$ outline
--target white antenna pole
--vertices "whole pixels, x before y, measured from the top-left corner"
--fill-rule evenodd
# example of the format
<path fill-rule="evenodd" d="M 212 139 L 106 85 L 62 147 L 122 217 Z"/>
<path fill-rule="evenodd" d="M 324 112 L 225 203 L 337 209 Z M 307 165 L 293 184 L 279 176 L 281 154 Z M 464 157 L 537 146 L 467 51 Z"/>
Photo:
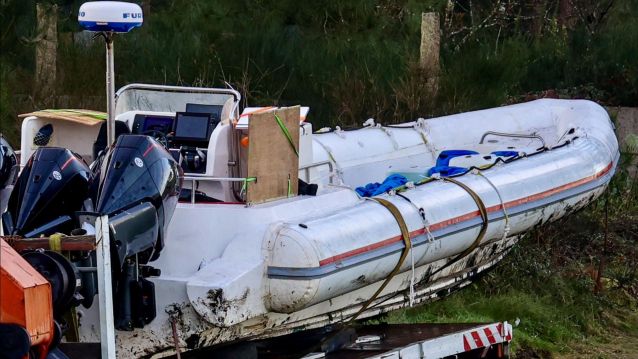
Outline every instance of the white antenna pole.
<path fill-rule="evenodd" d="M 115 140 L 115 82 L 114 59 L 114 38 L 116 33 L 127 33 L 136 27 L 142 26 L 143 22 L 143 15 L 141 7 L 137 4 L 128 2 L 110 1 L 89 1 L 81 4 L 78 14 L 78 19 L 80 26 L 89 31 L 98 33 L 104 37 L 106 44 L 106 84 L 107 106 L 107 148 L 113 144 Z"/>
<path fill-rule="evenodd" d="M 115 82 L 114 59 L 114 44 L 113 40 L 114 36 L 114 32 L 104 32 L 104 36 L 106 41 L 106 82 L 107 104 L 107 148 L 113 144 L 115 140 Z"/>
<path fill-rule="evenodd" d="M 98 284 L 98 297 L 100 324 L 101 348 L 101 355 L 102 359 L 116 359 L 115 336 L 113 309 L 112 282 L 111 272 L 110 235 L 107 215 L 96 218 L 96 251 Z"/>

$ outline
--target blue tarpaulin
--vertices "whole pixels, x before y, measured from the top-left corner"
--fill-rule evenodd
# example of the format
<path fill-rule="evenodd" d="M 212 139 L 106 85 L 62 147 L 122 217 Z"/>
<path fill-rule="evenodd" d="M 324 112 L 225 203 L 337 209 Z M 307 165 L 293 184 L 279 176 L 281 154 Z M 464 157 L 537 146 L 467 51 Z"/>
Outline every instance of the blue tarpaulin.
<path fill-rule="evenodd" d="M 436 161 L 436 165 L 427 171 L 427 176 L 430 177 L 434 174 L 438 174 L 442 177 L 453 176 L 466 173 L 469 169 L 462 167 L 450 166 L 449 163 L 452 158 L 479 154 L 478 152 L 469 150 L 445 150 L 440 153 Z M 392 174 L 385 179 L 382 183 L 374 182 L 361 187 L 356 188 L 356 192 L 363 197 L 370 197 L 379 195 L 387 192 L 392 189 L 399 187 L 407 183 L 408 179 L 404 175 L 398 174 Z M 495 151 L 491 154 L 502 157 L 513 157 L 518 156 L 518 151 Z"/>
<path fill-rule="evenodd" d="M 492 154 L 502 157 L 515 157 L 519 155 L 520 154 L 516 151 L 495 151 L 490 154 Z"/>
<path fill-rule="evenodd" d="M 454 176 L 455 175 L 462 174 L 468 171 L 468 168 L 451 166 L 437 166 L 430 168 L 427 173 L 427 176 L 430 177 L 434 174 L 438 173 L 442 177 Z"/>
<path fill-rule="evenodd" d="M 436 167 L 450 166 L 449 165 L 450 160 L 456 157 L 467 156 L 471 155 L 480 154 L 478 152 L 470 150 L 443 150 L 438 156 L 436 163 Z"/>
<path fill-rule="evenodd" d="M 363 197 L 370 197 L 385 193 L 392 189 L 402 186 L 408 182 L 406 177 L 398 174 L 394 174 L 389 176 L 381 183 L 376 182 L 374 183 L 370 183 L 362 187 L 356 188 L 356 192 Z"/>

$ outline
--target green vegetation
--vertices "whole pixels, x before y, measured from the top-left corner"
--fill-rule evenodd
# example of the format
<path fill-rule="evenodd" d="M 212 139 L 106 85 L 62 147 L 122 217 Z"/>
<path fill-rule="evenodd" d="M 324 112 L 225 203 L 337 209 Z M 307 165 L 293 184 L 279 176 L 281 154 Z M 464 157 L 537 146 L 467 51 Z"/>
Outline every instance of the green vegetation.
<path fill-rule="evenodd" d="M 615 338 L 638 338 L 638 252 L 636 246 L 638 239 L 638 180 L 628 176 L 626 171 L 621 169 L 604 195 L 586 209 L 527 235 L 497 267 L 468 288 L 453 294 L 444 300 L 418 307 L 391 313 L 381 320 L 395 323 L 414 322 L 478 322 L 506 320 L 513 324 L 519 318 L 521 323 L 515 330 L 514 348 L 522 358 L 531 354 L 546 358 L 558 353 L 572 353 L 582 342 L 604 346 Z M 596 282 L 601 257 L 605 258 L 600 291 L 596 292 Z M 605 246 L 605 203 L 608 199 L 608 244 Z M 619 354 L 603 353 L 597 355 L 613 358 Z M 627 163 L 631 158 L 623 158 Z"/>
<path fill-rule="evenodd" d="M 638 37 L 637 0 L 621 0 L 600 2 L 591 0 L 556 0 L 509 2 L 424 0 L 367 0 L 299 3 L 294 1 L 206 1 L 146 0 L 141 2 L 147 11 L 144 27 L 118 39 L 116 49 L 116 87 L 132 82 L 142 82 L 207 86 L 224 86 L 226 82 L 241 91 L 252 105 L 310 104 L 316 128 L 327 125 L 357 125 L 370 116 L 385 123 L 501 105 L 508 101 L 515 101 L 523 94 L 553 89 L 567 96 L 592 98 L 613 105 L 638 105 Z M 48 1 L 58 4 L 58 36 L 56 92 L 53 103 L 34 97 L 35 46 L 38 41 L 35 14 L 35 0 L 8 0 L 0 2 L 1 88 L 6 98 L 0 107 L 3 132 L 7 132 L 16 113 L 43 106 L 84 106 L 100 109 L 104 107 L 104 50 L 101 43 L 80 32 L 76 22 L 79 0 Z M 441 67 L 440 90 L 435 98 L 426 94 L 423 75 L 418 68 L 421 15 L 422 11 L 437 11 L 441 16 Z"/>
<path fill-rule="evenodd" d="M 526 100 L 546 91 L 553 96 L 593 99 L 607 105 L 638 106 L 638 0 L 528 0 L 524 1 L 368 0 L 303 2 L 288 0 L 224 1 L 144 0 L 145 26 L 116 40 L 116 87 L 135 82 L 224 87 L 226 82 L 240 91 L 250 105 L 311 105 L 311 118 L 317 129 L 323 126 L 355 126 L 371 116 L 386 124 Z M 441 302 L 389 315 L 387 321 L 450 321 L 521 320 L 515 345 L 537 351 L 563 352 L 584 338 L 606 341 L 609 330 L 638 337 L 638 283 L 636 245 L 638 234 L 638 185 L 622 173 L 615 178 L 608 196 L 610 245 L 605 256 L 603 291 L 594 294 L 594 274 L 604 249 L 604 198 L 585 210 L 529 235 L 498 268 L 470 287 Z M 35 96 L 35 49 L 37 42 L 35 0 L 4 0 L 0 2 L 0 131 L 18 143 L 16 114 L 47 106 L 104 109 L 104 44 L 79 31 L 76 20 L 80 0 L 44 1 L 58 5 L 57 72 L 53 101 Z M 427 96 L 426 78 L 418 67 L 421 12 L 434 10 L 441 15 L 441 61 L 440 86 L 437 96 Z"/>

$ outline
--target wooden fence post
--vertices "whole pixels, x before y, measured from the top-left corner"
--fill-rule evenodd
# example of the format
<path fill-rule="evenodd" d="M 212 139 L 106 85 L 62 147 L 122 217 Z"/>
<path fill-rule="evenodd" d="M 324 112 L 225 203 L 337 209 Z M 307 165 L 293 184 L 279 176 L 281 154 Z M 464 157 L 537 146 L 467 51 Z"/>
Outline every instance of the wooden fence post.
<path fill-rule="evenodd" d="M 439 58 L 440 48 L 440 19 L 438 13 L 431 12 L 429 13 L 422 13 L 421 32 L 420 59 L 419 65 L 426 81 L 430 96 L 435 96 L 438 91 L 439 84 L 440 62 Z"/>
<path fill-rule="evenodd" d="M 50 106 L 54 105 L 56 85 L 57 49 L 57 10 L 58 8 L 56 4 L 42 3 L 36 3 L 37 29 L 37 37 L 35 53 L 35 85 L 34 92 L 36 100 L 46 106 Z"/>

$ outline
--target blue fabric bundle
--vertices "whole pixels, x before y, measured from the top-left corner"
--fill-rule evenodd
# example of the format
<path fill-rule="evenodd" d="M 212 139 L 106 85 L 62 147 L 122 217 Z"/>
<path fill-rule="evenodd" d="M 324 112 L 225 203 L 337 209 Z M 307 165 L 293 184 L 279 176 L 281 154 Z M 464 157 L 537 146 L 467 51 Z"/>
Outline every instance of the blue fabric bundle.
<path fill-rule="evenodd" d="M 382 183 L 370 183 L 363 187 L 359 187 L 355 190 L 360 196 L 365 197 L 370 197 L 385 193 L 392 189 L 399 187 L 407 183 L 408 181 L 406 177 L 402 175 L 396 174 L 388 176 Z"/>
<path fill-rule="evenodd" d="M 437 173 L 442 177 L 454 176 L 466 173 L 468 168 L 452 166 L 449 165 L 451 159 L 457 157 L 480 154 L 478 152 L 469 150 L 445 150 L 440 153 L 436 161 L 436 165 L 428 170 L 427 174 L 428 178 Z M 409 181 L 405 176 L 398 174 L 392 174 L 385 179 L 382 183 L 370 183 L 362 187 L 356 188 L 356 192 L 363 197 L 370 197 L 380 195 L 405 184 Z M 514 157 L 518 156 L 518 151 L 495 151 L 491 154 L 502 157 Z"/>
<path fill-rule="evenodd" d="M 436 161 L 436 167 L 442 167 L 449 166 L 450 160 L 456 157 L 459 157 L 472 155 L 479 154 L 478 152 L 470 150 L 443 150 L 439 155 Z"/>
<path fill-rule="evenodd" d="M 493 152 L 490 153 L 501 157 L 515 157 L 519 155 L 520 154 L 516 151 L 495 151 Z"/>
<path fill-rule="evenodd" d="M 441 177 L 446 177 L 453 176 L 461 174 L 463 174 L 468 171 L 468 168 L 451 166 L 437 166 L 430 168 L 427 173 L 427 176 L 430 177 L 434 174 L 438 173 Z"/>

